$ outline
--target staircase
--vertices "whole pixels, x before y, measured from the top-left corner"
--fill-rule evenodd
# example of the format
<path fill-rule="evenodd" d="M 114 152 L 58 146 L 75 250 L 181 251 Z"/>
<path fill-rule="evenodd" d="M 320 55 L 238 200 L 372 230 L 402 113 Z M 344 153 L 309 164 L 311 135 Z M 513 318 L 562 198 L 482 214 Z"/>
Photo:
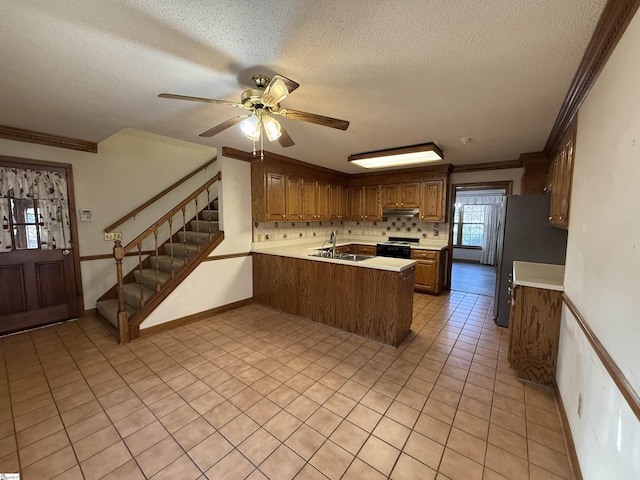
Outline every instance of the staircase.
<path fill-rule="evenodd" d="M 139 327 L 141 322 L 207 257 L 224 238 L 224 233 L 220 231 L 218 205 L 218 199 L 210 200 L 210 187 L 222 177 L 220 172 L 126 246 L 117 241 L 114 247 L 118 282 L 96 302 L 96 311 L 118 330 L 118 336 L 122 343 L 139 337 L 140 333 Z M 125 276 L 122 271 L 123 259 L 132 257 L 137 260 L 137 264 Z M 190 210 L 193 217 L 188 221 Z M 168 240 L 161 244 L 160 238 Z M 128 264 L 130 260 L 123 262 Z"/>

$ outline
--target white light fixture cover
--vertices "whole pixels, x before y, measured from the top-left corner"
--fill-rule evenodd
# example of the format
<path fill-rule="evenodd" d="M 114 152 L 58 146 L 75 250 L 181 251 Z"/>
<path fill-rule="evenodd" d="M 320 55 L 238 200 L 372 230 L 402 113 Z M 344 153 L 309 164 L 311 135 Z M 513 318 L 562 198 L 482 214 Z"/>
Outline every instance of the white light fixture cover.
<path fill-rule="evenodd" d="M 275 119 L 270 116 L 265 114 L 262 118 L 263 125 L 268 138 L 271 141 L 278 139 L 281 135 L 281 127 L 279 123 Z"/>
<path fill-rule="evenodd" d="M 255 114 L 250 116 L 243 120 L 240 124 L 241 129 L 246 136 L 251 140 L 256 141 L 260 139 L 260 128 L 261 122 L 259 117 Z"/>
<path fill-rule="evenodd" d="M 261 99 L 264 105 L 274 106 L 276 105 L 290 94 L 284 81 L 280 78 L 276 76 L 269 84 L 268 88 L 268 92 L 263 93 Z"/>
<path fill-rule="evenodd" d="M 425 144 L 364 153 L 349 156 L 348 161 L 365 168 L 383 168 L 413 165 L 443 160 L 443 154 L 439 147 L 433 143 L 427 143 Z"/>

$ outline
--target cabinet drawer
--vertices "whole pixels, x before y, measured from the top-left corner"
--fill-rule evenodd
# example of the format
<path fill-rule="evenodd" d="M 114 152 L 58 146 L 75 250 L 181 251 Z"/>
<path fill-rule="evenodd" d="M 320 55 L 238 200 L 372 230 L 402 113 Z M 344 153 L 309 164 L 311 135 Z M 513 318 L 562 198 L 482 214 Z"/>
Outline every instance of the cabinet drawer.
<path fill-rule="evenodd" d="M 370 255 L 375 256 L 376 254 L 376 246 L 372 245 L 357 245 L 357 253 L 363 255 Z"/>
<path fill-rule="evenodd" d="M 437 251 L 423 250 L 412 249 L 411 253 L 411 257 L 412 259 L 421 260 L 436 260 L 438 252 Z"/>

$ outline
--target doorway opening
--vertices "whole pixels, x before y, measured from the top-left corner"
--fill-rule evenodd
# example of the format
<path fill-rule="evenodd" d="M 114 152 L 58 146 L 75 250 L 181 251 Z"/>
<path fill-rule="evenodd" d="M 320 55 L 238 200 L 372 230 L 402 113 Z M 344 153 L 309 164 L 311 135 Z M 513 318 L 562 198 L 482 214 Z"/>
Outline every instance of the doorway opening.
<path fill-rule="evenodd" d="M 449 243 L 451 247 L 452 257 L 450 277 L 451 281 L 451 290 L 490 296 L 494 295 L 496 281 L 497 247 L 498 234 L 504 197 L 512 193 L 512 181 L 497 181 L 493 182 L 458 184 L 452 185 L 452 200 L 450 208 L 450 222 Z"/>

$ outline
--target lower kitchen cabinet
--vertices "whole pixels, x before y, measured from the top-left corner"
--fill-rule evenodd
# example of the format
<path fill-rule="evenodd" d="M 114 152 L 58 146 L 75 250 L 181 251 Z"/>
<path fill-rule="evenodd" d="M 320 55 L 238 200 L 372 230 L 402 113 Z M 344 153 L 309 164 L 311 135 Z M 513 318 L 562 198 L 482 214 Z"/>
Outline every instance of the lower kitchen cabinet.
<path fill-rule="evenodd" d="M 425 250 L 413 249 L 411 258 L 417 261 L 416 267 L 415 284 L 414 289 L 418 292 L 438 294 L 444 289 L 444 281 L 446 269 L 447 250 Z"/>
<path fill-rule="evenodd" d="M 510 331 L 509 360 L 510 366 L 517 371 L 518 375 L 521 379 L 548 386 L 553 386 L 555 379 L 555 371 L 558 353 L 559 334 L 562 302 L 562 291 L 516 285 L 512 290 L 509 326 Z"/>
<path fill-rule="evenodd" d="M 365 267 L 265 254 L 253 253 L 253 277 L 254 299 L 257 303 L 288 313 L 302 317 L 396 347 L 409 335 L 412 319 L 414 274 L 413 266 L 398 272 Z"/>

